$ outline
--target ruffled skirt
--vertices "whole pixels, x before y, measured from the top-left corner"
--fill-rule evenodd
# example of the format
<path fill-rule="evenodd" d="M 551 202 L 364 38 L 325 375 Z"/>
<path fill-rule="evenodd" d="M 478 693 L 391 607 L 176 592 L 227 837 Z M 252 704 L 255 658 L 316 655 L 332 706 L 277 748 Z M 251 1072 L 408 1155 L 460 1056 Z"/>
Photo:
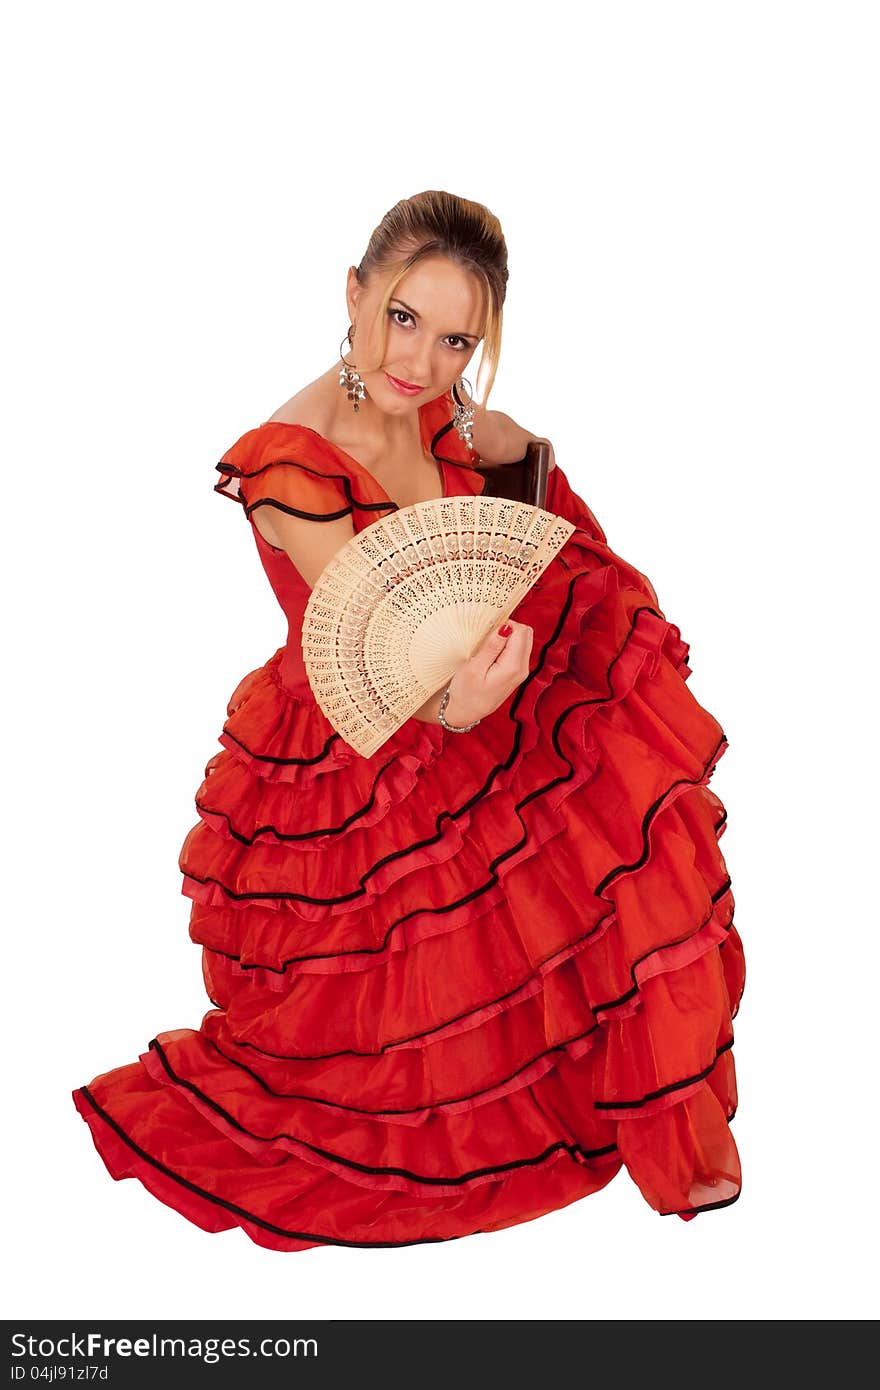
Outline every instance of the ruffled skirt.
<path fill-rule="evenodd" d="M 319 1245 L 390 1246 L 451 1239 L 527 1221 L 599 1190 L 624 1167 L 652 1209 L 684 1218 L 736 1201 L 742 1182 L 731 1122 L 737 1105 L 732 1029 L 746 977 L 731 885 L 719 847 L 726 811 L 707 783 L 727 744 L 723 729 L 689 692 L 688 644 L 661 612 L 647 578 L 578 529 L 513 615 L 535 629 L 531 674 L 501 707 L 464 735 L 411 719 L 368 760 L 344 744 L 310 696 L 280 685 L 281 650 L 239 684 L 195 802 L 199 819 L 184 841 L 179 862 L 211 1007 L 198 1026 L 159 1033 L 136 1061 L 104 1073 L 72 1096 L 112 1177 L 137 1177 L 151 1193 L 208 1232 L 239 1226 L 257 1244 L 285 1252 Z"/>

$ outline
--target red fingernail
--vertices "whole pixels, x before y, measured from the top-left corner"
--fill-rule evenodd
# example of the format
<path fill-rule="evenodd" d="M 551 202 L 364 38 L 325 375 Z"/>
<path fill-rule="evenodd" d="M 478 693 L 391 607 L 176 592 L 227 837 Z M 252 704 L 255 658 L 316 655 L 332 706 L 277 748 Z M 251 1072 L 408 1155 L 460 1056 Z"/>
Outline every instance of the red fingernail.
<path fill-rule="evenodd" d="M 512 632 L 512 627 L 509 623 L 505 623 L 502 627 L 498 629 L 498 634 L 503 637 L 509 636 Z"/>

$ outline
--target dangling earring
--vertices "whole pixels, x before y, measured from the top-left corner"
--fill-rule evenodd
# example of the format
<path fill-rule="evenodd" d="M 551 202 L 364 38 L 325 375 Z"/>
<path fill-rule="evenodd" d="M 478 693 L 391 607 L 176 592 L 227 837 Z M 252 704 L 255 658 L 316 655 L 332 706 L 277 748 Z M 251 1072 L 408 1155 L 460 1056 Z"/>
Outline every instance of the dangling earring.
<path fill-rule="evenodd" d="M 343 363 L 339 375 L 339 383 L 346 391 L 349 400 L 353 402 L 353 408 L 356 413 L 359 409 L 358 401 L 366 399 L 366 391 L 365 386 L 359 374 L 353 364 L 346 364 L 341 343 L 340 346 L 340 357 Z M 353 346 L 353 336 L 354 326 L 350 325 L 346 336 L 349 346 Z M 346 341 L 345 337 L 342 342 Z"/>
<path fill-rule="evenodd" d="M 453 384 L 452 391 L 454 403 L 453 422 L 460 437 L 470 450 L 473 450 L 472 435 L 472 425 L 475 414 L 471 384 L 463 376 L 458 382 Z M 467 384 L 469 398 L 468 402 L 462 402 L 457 388 L 462 384 Z"/>

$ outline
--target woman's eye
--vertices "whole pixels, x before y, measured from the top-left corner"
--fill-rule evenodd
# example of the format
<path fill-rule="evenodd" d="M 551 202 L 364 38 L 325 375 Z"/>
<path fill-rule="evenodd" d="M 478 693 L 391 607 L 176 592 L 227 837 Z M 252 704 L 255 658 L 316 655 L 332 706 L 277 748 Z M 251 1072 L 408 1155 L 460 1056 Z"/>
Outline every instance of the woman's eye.
<path fill-rule="evenodd" d="M 408 311 L 398 308 L 390 308 L 388 312 L 399 326 L 403 326 L 398 315 L 404 320 L 412 320 L 412 316 Z M 455 351 L 467 351 L 470 345 L 466 339 L 461 338 L 457 335 L 450 335 L 450 340 L 456 343 Z"/>

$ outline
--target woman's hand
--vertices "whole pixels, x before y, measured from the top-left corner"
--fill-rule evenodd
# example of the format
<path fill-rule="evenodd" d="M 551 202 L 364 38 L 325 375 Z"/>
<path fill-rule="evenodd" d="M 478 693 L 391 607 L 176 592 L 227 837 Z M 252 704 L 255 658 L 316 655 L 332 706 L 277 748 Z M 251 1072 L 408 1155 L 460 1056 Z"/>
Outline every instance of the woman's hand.
<path fill-rule="evenodd" d="M 534 633 L 533 627 L 509 619 L 501 630 L 512 629 L 506 637 L 494 629 L 469 660 L 456 671 L 450 683 L 450 694 L 444 715 L 449 723 L 462 726 L 484 717 L 497 709 L 528 676 Z"/>

